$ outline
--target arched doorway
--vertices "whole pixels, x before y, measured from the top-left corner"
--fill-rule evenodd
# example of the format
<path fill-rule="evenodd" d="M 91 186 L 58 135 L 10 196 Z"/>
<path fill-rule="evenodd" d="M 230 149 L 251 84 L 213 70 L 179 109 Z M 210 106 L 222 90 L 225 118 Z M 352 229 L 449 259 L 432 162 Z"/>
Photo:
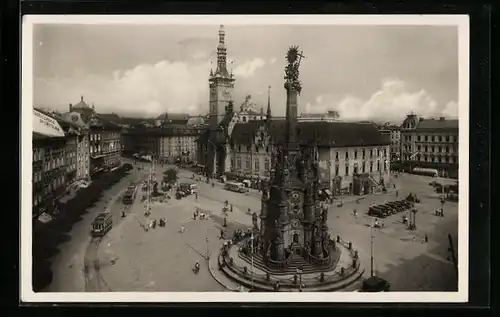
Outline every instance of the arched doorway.
<path fill-rule="evenodd" d="M 294 244 L 300 243 L 299 242 L 299 237 L 298 233 L 294 233 L 293 236 L 293 240 L 292 240 Z"/>

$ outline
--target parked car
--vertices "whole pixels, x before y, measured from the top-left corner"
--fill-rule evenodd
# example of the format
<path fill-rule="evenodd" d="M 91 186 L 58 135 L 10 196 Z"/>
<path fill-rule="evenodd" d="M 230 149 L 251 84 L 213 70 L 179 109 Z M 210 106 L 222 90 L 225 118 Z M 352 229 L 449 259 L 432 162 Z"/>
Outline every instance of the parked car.
<path fill-rule="evenodd" d="M 390 283 L 387 281 L 381 278 L 376 276 L 373 276 L 363 281 L 361 292 L 386 292 L 390 290 Z"/>

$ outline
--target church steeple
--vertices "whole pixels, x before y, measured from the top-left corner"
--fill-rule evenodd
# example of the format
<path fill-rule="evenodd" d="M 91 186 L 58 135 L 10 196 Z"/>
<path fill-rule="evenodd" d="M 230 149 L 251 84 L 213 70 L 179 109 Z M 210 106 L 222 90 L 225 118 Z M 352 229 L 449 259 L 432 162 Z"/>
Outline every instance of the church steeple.
<path fill-rule="evenodd" d="M 268 86 L 268 101 L 267 106 L 266 121 L 268 122 L 270 121 L 272 116 L 271 111 L 270 94 L 271 86 Z"/>

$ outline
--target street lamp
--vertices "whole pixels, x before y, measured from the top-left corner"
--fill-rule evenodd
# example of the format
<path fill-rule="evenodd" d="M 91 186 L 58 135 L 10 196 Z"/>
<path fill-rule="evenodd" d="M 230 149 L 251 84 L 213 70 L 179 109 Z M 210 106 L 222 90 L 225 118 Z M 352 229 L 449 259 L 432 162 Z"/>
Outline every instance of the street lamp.
<path fill-rule="evenodd" d="M 418 209 L 414 208 L 411 211 L 412 215 L 413 213 L 413 218 L 412 225 L 415 230 L 416 228 L 416 216 L 417 210 Z"/>
<path fill-rule="evenodd" d="M 209 250 L 209 249 L 208 245 L 209 241 L 207 236 L 205 240 L 206 242 L 206 259 L 208 260 L 210 259 Z"/>
<path fill-rule="evenodd" d="M 370 227 L 370 237 L 371 241 L 370 256 L 370 277 L 373 277 L 374 275 L 374 242 L 373 227 L 373 223 Z"/>
<path fill-rule="evenodd" d="M 254 250 L 254 235 L 252 230 L 251 237 L 251 273 L 251 290 L 253 290 L 254 286 Z"/>
<path fill-rule="evenodd" d="M 297 271 L 296 272 L 299 277 L 299 292 L 302 292 L 302 279 L 303 267 L 301 266 L 295 270 Z"/>

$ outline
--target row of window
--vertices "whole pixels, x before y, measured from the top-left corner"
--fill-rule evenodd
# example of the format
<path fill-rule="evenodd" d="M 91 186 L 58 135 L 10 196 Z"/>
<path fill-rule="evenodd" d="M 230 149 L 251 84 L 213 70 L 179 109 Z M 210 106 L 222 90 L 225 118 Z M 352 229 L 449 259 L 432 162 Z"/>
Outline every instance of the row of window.
<path fill-rule="evenodd" d="M 383 157 L 387 157 L 387 150 L 385 147 L 383 150 L 379 149 L 372 149 L 368 151 L 369 157 L 370 158 L 378 157 L 377 156 L 377 152 L 380 156 L 383 152 Z M 366 157 L 366 152 L 364 148 L 362 151 L 361 149 L 361 155 L 362 159 L 365 159 Z M 358 150 L 356 150 L 352 153 L 354 154 L 354 159 L 357 159 L 358 157 Z M 345 158 L 346 160 L 350 158 L 349 155 L 349 151 L 345 152 Z M 336 152 L 335 156 L 335 160 L 339 160 L 339 152 Z"/>
<path fill-rule="evenodd" d="M 425 154 L 421 155 L 419 154 L 415 156 L 415 160 L 422 162 L 446 163 L 451 164 L 457 164 L 458 162 L 458 157 L 454 156 L 444 155 L 441 156 L 437 155 L 429 155 Z M 404 159 L 409 160 L 411 160 L 410 155 L 406 155 L 405 154 Z"/>
<path fill-rule="evenodd" d="M 108 132 L 106 135 L 106 139 L 110 139 L 117 138 L 120 136 L 119 133 L 115 132 Z M 91 134 L 89 135 L 90 141 L 98 141 L 102 139 L 102 138 L 101 134 Z"/>
<path fill-rule="evenodd" d="M 374 165 L 372 161 L 368 164 L 361 164 L 361 173 L 374 172 Z M 379 171 L 388 172 L 388 162 L 385 163 L 378 163 L 377 166 Z M 232 166 L 235 166 L 237 170 L 241 170 L 242 166 L 241 158 L 237 157 L 236 160 L 236 166 L 234 165 L 234 161 L 232 158 L 231 162 Z M 270 164 L 269 159 L 265 159 L 264 167 L 264 171 L 268 172 L 270 169 Z M 253 163 L 255 164 L 254 169 L 255 172 L 260 172 L 260 160 L 257 160 Z M 251 168 L 251 163 L 249 159 L 245 159 L 245 169 L 248 170 Z M 345 164 L 345 172 L 344 176 L 349 176 L 350 170 L 349 164 Z M 360 173 L 358 164 L 354 164 L 353 174 L 357 174 Z M 335 176 L 339 175 L 339 169 L 340 169 L 339 165 L 335 165 Z"/>
<path fill-rule="evenodd" d="M 421 146 L 419 145 L 415 148 L 417 148 L 417 152 L 432 153 L 447 153 L 445 154 L 453 153 L 457 153 L 457 146 Z M 411 153 L 412 151 L 412 146 L 406 144 L 403 148 L 404 152 L 408 152 Z"/>
<path fill-rule="evenodd" d="M 458 141 L 458 137 L 457 136 L 449 135 L 417 135 L 416 137 L 416 141 L 419 142 L 454 142 Z M 412 136 L 410 135 L 405 135 L 404 137 L 404 141 L 408 141 L 408 142 L 412 141 Z"/>
<path fill-rule="evenodd" d="M 64 158 L 62 157 L 57 157 L 59 158 L 54 158 L 51 160 L 44 162 L 44 166 L 43 170 L 46 172 L 51 170 L 65 165 Z"/>

